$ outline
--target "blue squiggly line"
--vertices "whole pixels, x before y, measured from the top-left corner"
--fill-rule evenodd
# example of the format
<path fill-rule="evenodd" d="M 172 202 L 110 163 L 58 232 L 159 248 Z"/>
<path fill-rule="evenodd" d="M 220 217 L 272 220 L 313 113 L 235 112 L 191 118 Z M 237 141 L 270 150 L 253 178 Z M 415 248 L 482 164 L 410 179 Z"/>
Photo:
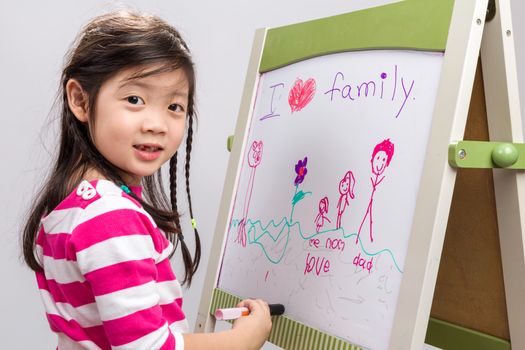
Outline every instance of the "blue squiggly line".
<path fill-rule="evenodd" d="M 290 229 L 295 226 L 298 226 L 299 233 L 303 240 L 308 240 L 319 235 L 331 232 L 341 231 L 344 240 L 353 236 L 357 236 L 357 233 L 346 235 L 343 228 L 331 229 L 317 232 L 309 236 L 304 235 L 299 222 L 289 223 L 285 216 L 277 225 L 273 219 L 264 227 L 260 219 L 255 221 L 248 219 L 245 223 L 250 226 L 248 230 L 248 242 L 251 244 L 256 244 L 262 247 L 263 252 L 269 261 L 274 264 L 278 264 L 283 258 L 289 242 L 290 234 Z M 288 234 L 284 248 L 282 250 L 282 254 L 276 259 L 270 257 L 264 245 L 259 241 L 263 236 L 268 235 L 275 243 L 286 229 L 283 228 L 287 228 Z M 365 248 L 360 238 L 358 238 L 363 253 L 368 256 L 377 256 L 383 253 L 389 254 L 397 270 L 401 273 L 403 273 L 403 271 L 398 264 L 391 250 L 389 249 L 384 249 L 374 253 L 368 252 Z M 271 224 L 275 229 L 284 223 L 284 224 L 278 235 L 275 238 L 267 229 Z M 256 226 L 259 226 L 262 232 L 258 237 L 255 237 Z M 232 220 L 232 223 L 229 228 L 239 225 L 240 220 Z M 250 238 L 252 232 L 253 234 L 253 240 Z"/>
<path fill-rule="evenodd" d="M 362 242 L 360 238 L 358 238 L 362 251 L 368 256 L 376 256 L 385 252 L 389 254 L 397 270 L 401 273 L 403 273 L 403 271 L 399 266 L 391 250 L 386 248 L 375 253 L 369 253 L 364 247 Z M 348 238 L 353 236 L 357 236 L 357 233 L 354 233 L 347 236 L 343 235 L 344 238 Z"/>

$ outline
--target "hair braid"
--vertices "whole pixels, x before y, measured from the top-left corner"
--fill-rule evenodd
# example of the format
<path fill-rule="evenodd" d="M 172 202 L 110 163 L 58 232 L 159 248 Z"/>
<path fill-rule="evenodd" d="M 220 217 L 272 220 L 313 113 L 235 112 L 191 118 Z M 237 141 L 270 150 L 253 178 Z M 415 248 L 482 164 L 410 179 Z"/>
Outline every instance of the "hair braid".
<path fill-rule="evenodd" d="M 177 161 L 178 151 L 170 160 L 170 198 L 171 206 L 176 218 L 174 221 L 178 233 L 172 237 L 172 243 L 174 244 L 174 248 L 170 256 L 171 257 L 175 252 L 178 246 L 179 242 L 181 246 L 181 252 L 184 263 L 185 269 L 185 275 L 182 284 L 188 283 L 188 285 L 191 285 L 192 275 L 191 271 L 191 267 L 192 263 L 190 254 L 183 237 L 182 229 L 178 213 L 177 198 Z"/>
<path fill-rule="evenodd" d="M 194 219 L 194 216 L 192 208 L 192 204 L 189 179 L 190 175 L 190 166 L 192 145 L 193 135 L 193 118 L 189 117 L 186 144 L 185 176 L 186 190 L 188 202 L 189 209 L 192 222 L 192 226 L 194 231 L 195 237 L 195 250 L 194 259 L 191 266 L 192 276 L 198 268 L 201 255 L 201 248 L 200 239 Z"/>
<path fill-rule="evenodd" d="M 178 214 L 177 197 L 177 164 L 178 152 L 176 152 L 170 160 L 169 167 L 169 171 L 170 179 L 169 177 L 170 185 L 170 201 L 172 209 L 174 213 Z M 179 234 L 182 235 L 182 232 L 179 215 L 176 215 L 175 222 L 176 227 L 179 231 Z M 170 256 L 171 257 L 174 253 L 178 245 L 179 239 L 177 234 L 177 237 L 173 240 L 174 246 L 175 244 L 174 250 Z"/>

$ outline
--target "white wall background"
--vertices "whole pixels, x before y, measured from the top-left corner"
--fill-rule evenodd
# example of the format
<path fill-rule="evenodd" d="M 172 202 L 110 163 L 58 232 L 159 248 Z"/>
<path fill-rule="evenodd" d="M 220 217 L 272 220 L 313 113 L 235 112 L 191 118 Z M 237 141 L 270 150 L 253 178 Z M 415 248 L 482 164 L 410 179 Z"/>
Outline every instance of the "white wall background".
<path fill-rule="evenodd" d="M 61 70 L 63 56 L 82 25 L 92 17 L 123 5 L 159 15 L 179 29 L 191 48 L 197 67 L 197 102 L 200 120 L 195 141 L 192 166 L 192 186 L 194 209 L 203 243 L 202 266 L 191 288 L 185 291 L 185 311 L 193 329 L 201 292 L 213 231 L 220 200 L 228 156 L 225 146 L 227 136 L 233 133 L 241 96 L 253 35 L 256 28 L 277 26 L 351 11 L 395 1 L 389 0 L 275 0 L 257 1 L 229 0 L 218 1 L 140 0 L 121 2 L 60 0 L 41 2 L 18 0 L 3 4 L 0 15 L 0 116 L 2 123 L 0 129 L 0 193 L 2 197 L 0 204 L 0 349 L 54 349 L 57 342 L 47 326 L 33 273 L 22 264 L 19 246 L 20 227 L 33 192 L 45 175 L 50 156 L 54 151 L 55 133 L 49 117 Z M 518 63 L 525 62 L 525 23 L 520 19 L 525 13 L 525 5 L 518 0 L 512 0 Z M 522 87 L 525 81 L 525 70 L 518 64 L 519 81 Z M 525 105 L 525 86 L 520 93 L 522 105 Z M 180 272 L 179 260 L 174 259 L 175 270 Z"/>

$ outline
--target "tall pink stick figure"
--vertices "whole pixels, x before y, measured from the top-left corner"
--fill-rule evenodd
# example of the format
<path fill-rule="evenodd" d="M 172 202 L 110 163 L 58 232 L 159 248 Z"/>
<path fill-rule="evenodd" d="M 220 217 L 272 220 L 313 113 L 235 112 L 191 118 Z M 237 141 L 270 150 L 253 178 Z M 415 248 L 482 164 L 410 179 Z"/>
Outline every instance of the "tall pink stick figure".
<path fill-rule="evenodd" d="M 371 161 L 372 173 L 376 176 L 370 178 L 372 185 L 372 191 L 369 204 L 359 228 L 356 240 L 356 244 L 358 243 L 360 234 L 364 223 L 367 218 L 369 219 L 369 223 L 370 241 L 373 242 L 373 216 L 372 218 L 373 200 L 377 185 L 381 183 L 385 176 L 380 177 L 389 165 L 394 153 L 394 144 L 387 139 L 376 145 L 373 151 Z"/>
<path fill-rule="evenodd" d="M 243 215 L 238 227 L 238 235 L 235 241 L 239 243 L 244 247 L 246 246 L 247 240 L 246 232 L 245 228 L 250 204 L 256 170 L 257 167 L 260 163 L 262 158 L 263 142 L 261 141 L 253 141 L 253 142 L 247 156 L 248 160 L 248 164 L 251 169 L 250 175 L 247 187 L 246 195 L 244 199 Z"/>
<path fill-rule="evenodd" d="M 316 225 L 316 231 L 318 234 L 324 223 L 325 220 L 331 223 L 331 221 L 324 215 L 328 212 L 329 202 L 327 197 L 323 197 L 319 202 L 319 212 L 314 221 Z"/>
<path fill-rule="evenodd" d="M 355 183 L 355 179 L 352 171 L 347 171 L 347 172 L 339 184 L 339 188 L 340 196 L 337 206 L 338 211 L 336 225 L 337 229 L 341 227 L 341 219 L 342 215 L 346 209 L 349 204 L 349 197 L 354 200 L 354 194 L 353 192 Z"/>

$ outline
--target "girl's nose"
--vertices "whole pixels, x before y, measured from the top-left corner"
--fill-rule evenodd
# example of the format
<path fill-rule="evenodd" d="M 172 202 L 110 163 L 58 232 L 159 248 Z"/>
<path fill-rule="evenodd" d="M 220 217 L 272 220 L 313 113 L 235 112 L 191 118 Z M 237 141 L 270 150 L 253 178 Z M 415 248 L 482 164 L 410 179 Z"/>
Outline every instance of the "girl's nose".
<path fill-rule="evenodd" d="M 167 133 L 167 125 L 165 117 L 157 111 L 153 111 L 147 115 L 143 121 L 142 126 L 142 132 L 161 133 Z"/>

